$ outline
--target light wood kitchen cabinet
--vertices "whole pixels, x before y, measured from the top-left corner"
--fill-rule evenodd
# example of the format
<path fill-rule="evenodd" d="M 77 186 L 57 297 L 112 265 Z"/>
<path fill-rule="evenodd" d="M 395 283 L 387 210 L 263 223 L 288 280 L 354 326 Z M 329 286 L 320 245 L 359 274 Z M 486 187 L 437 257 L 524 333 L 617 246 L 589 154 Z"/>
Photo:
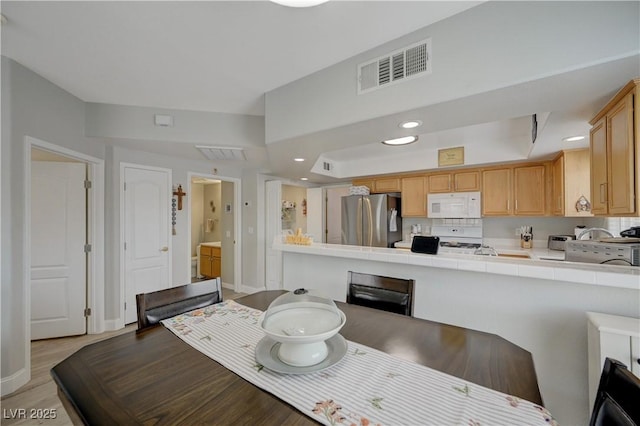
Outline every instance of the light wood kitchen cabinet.
<path fill-rule="evenodd" d="M 640 156 L 638 139 L 640 139 L 639 127 L 640 113 L 640 78 L 628 83 L 589 123 L 593 126 L 590 133 L 591 187 L 592 214 L 613 216 L 617 215 L 632 216 L 637 216 L 640 206 L 636 196 L 636 188 L 640 186 L 640 178 L 636 169 Z"/>
<path fill-rule="evenodd" d="M 480 172 L 476 170 L 471 171 L 465 171 L 437 174 L 428 175 L 428 183 L 429 193 L 463 192 L 476 191 L 481 191 L 480 178 Z"/>
<path fill-rule="evenodd" d="M 374 193 L 375 189 L 375 183 L 374 179 L 354 179 L 352 182 L 352 186 L 365 186 L 369 188 L 370 192 Z"/>
<path fill-rule="evenodd" d="M 545 203 L 545 168 L 543 164 L 536 166 L 515 167 L 513 171 L 514 193 L 514 215 L 535 216 L 540 216 L 545 215 L 546 210 Z"/>
<path fill-rule="evenodd" d="M 380 193 L 401 192 L 401 181 L 400 177 L 396 176 L 388 176 L 390 177 L 373 178 L 355 179 L 351 182 L 353 186 L 364 186 L 368 187 L 371 193 Z"/>
<path fill-rule="evenodd" d="M 589 148 L 579 149 L 562 151 L 558 157 L 554 160 L 552 170 L 552 189 L 551 212 L 553 215 L 570 217 L 585 216 L 592 216 L 591 211 L 577 211 L 576 204 L 580 198 L 590 199 L 590 169 Z"/>
<path fill-rule="evenodd" d="M 391 177 L 385 178 L 376 179 L 374 183 L 374 192 L 378 193 L 399 192 L 401 191 L 401 185 L 399 177 Z"/>
<path fill-rule="evenodd" d="M 200 272 L 204 277 L 209 278 L 221 277 L 221 248 L 202 245 L 200 247 Z"/>
<path fill-rule="evenodd" d="M 513 206 L 512 195 L 512 168 L 496 169 L 484 170 L 482 173 L 482 216 L 504 216 L 511 215 Z"/>
<path fill-rule="evenodd" d="M 531 216 L 541 216 L 546 214 L 546 198 L 545 165 L 533 165 L 529 166 L 510 167 L 482 170 L 482 216 L 508 216 L 512 215 Z"/>
<path fill-rule="evenodd" d="M 427 217 L 427 212 L 426 196 L 427 192 L 427 181 L 425 176 L 417 176 L 413 177 L 401 178 L 401 215 L 404 217 Z"/>

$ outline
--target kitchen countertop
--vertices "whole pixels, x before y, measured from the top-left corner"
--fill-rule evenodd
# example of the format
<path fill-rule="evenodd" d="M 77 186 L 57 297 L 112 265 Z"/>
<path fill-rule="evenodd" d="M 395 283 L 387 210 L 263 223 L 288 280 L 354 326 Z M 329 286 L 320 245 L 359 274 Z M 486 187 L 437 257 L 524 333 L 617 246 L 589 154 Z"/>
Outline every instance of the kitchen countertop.
<path fill-rule="evenodd" d="M 546 246 L 546 241 L 533 240 L 533 248 L 529 249 L 524 249 L 519 246 L 519 240 L 495 239 L 485 239 L 484 244 L 496 250 L 498 254 L 506 257 L 510 256 L 525 257 L 529 256 L 529 259 L 523 258 L 523 260 L 551 260 L 555 261 L 564 260 L 564 251 L 552 250 L 547 249 Z M 411 241 L 400 241 L 395 243 L 395 247 L 401 249 L 411 249 Z M 539 247 L 545 247 L 545 248 L 537 248 Z"/>
<path fill-rule="evenodd" d="M 401 264 L 419 265 L 429 267 L 526 277 L 557 281 L 573 282 L 582 284 L 614 287 L 640 290 L 640 267 L 613 265 L 605 265 L 577 262 L 557 261 L 564 258 L 564 252 L 537 248 L 535 240 L 532 249 L 521 249 L 507 240 L 488 240 L 489 244 L 493 243 L 498 253 L 509 254 L 528 254 L 531 258 L 522 258 L 446 253 L 431 255 L 415 253 L 402 249 L 371 247 L 316 243 L 306 246 L 282 243 L 280 239 L 276 238 L 272 248 L 286 252 L 369 260 Z M 546 246 L 546 242 L 538 242 L 538 247 L 542 245 Z"/>

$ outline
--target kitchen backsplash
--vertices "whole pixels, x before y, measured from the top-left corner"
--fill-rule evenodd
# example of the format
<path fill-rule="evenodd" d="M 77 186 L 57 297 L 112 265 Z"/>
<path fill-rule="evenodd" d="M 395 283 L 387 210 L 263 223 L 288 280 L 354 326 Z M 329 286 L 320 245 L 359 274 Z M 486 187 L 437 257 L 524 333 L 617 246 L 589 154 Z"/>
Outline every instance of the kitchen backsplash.
<path fill-rule="evenodd" d="M 573 218 L 557 217 L 486 217 L 482 219 L 443 219 L 409 218 L 403 218 L 403 237 L 411 234 L 411 225 L 420 224 L 424 235 L 430 235 L 432 225 L 483 225 L 483 238 L 496 239 L 519 239 L 515 231 L 522 226 L 532 226 L 534 239 L 546 241 L 549 235 L 564 234 L 574 234 L 574 228 L 578 225 L 583 225 L 587 227 L 605 227 L 605 218 L 595 217 L 577 217 Z"/>

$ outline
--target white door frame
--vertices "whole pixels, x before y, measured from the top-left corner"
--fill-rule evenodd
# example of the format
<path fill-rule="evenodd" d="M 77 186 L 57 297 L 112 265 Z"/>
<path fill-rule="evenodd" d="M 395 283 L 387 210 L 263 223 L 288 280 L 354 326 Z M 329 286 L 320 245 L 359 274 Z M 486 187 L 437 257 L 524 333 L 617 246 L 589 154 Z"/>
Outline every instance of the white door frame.
<path fill-rule="evenodd" d="M 126 290 L 125 285 L 125 255 L 124 244 L 126 239 L 125 232 L 125 193 L 124 189 L 125 177 L 125 168 L 134 168 L 151 171 L 163 172 L 168 174 L 169 191 L 168 200 L 172 198 L 171 190 L 172 184 L 172 169 L 144 165 L 132 163 L 120 162 L 120 179 L 119 183 L 120 205 L 120 226 L 120 237 L 119 246 L 120 282 L 119 315 L 118 321 L 120 328 L 124 327 L 126 322 L 125 313 Z M 173 287 L 172 270 L 173 259 L 172 236 L 167 228 L 168 235 L 167 246 L 169 250 L 168 272 L 169 287 Z M 165 208 L 170 209 L 169 204 Z M 135 309 L 135 307 L 130 308 Z"/>
<path fill-rule="evenodd" d="M 35 138 L 25 135 L 24 152 L 24 213 L 25 217 L 23 239 L 23 283 L 25 338 L 25 372 L 30 380 L 31 362 L 31 334 L 30 330 L 31 312 L 31 288 L 30 284 L 31 266 L 31 149 L 35 148 L 68 157 L 89 164 L 89 177 L 92 183 L 92 187 L 88 194 L 87 201 L 88 210 L 87 225 L 87 238 L 93 248 L 88 256 L 87 278 L 87 307 L 91 309 L 91 314 L 87 321 L 87 334 L 98 334 L 104 332 L 105 323 L 104 312 L 104 225 L 104 197 L 105 175 L 104 160 L 97 158 Z"/>
<path fill-rule="evenodd" d="M 234 233 L 233 238 L 235 243 L 234 246 L 234 292 L 242 292 L 242 278 L 241 257 L 242 253 L 241 234 L 242 229 L 241 212 L 241 179 L 203 173 L 193 172 L 187 172 L 188 187 L 187 192 L 193 194 L 191 186 L 193 177 L 200 177 L 219 180 L 226 182 L 230 182 L 234 184 L 234 209 L 233 213 L 234 219 Z M 191 245 L 192 243 L 191 236 L 192 204 L 190 201 L 187 205 L 187 227 L 188 233 L 186 253 L 191 253 Z M 188 261 L 187 276 L 184 282 L 187 283 L 191 281 L 190 273 L 191 269 L 191 256 L 188 256 L 186 263 Z"/>

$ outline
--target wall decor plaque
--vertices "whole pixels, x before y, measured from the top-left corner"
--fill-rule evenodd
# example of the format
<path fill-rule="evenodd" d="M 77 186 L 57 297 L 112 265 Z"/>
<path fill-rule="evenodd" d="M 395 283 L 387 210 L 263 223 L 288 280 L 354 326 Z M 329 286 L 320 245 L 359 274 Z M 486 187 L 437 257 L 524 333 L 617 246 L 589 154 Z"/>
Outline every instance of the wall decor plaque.
<path fill-rule="evenodd" d="M 442 149 L 438 150 L 438 167 L 456 165 L 460 165 L 464 164 L 464 147 L 457 147 L 453 148 Z"/>

